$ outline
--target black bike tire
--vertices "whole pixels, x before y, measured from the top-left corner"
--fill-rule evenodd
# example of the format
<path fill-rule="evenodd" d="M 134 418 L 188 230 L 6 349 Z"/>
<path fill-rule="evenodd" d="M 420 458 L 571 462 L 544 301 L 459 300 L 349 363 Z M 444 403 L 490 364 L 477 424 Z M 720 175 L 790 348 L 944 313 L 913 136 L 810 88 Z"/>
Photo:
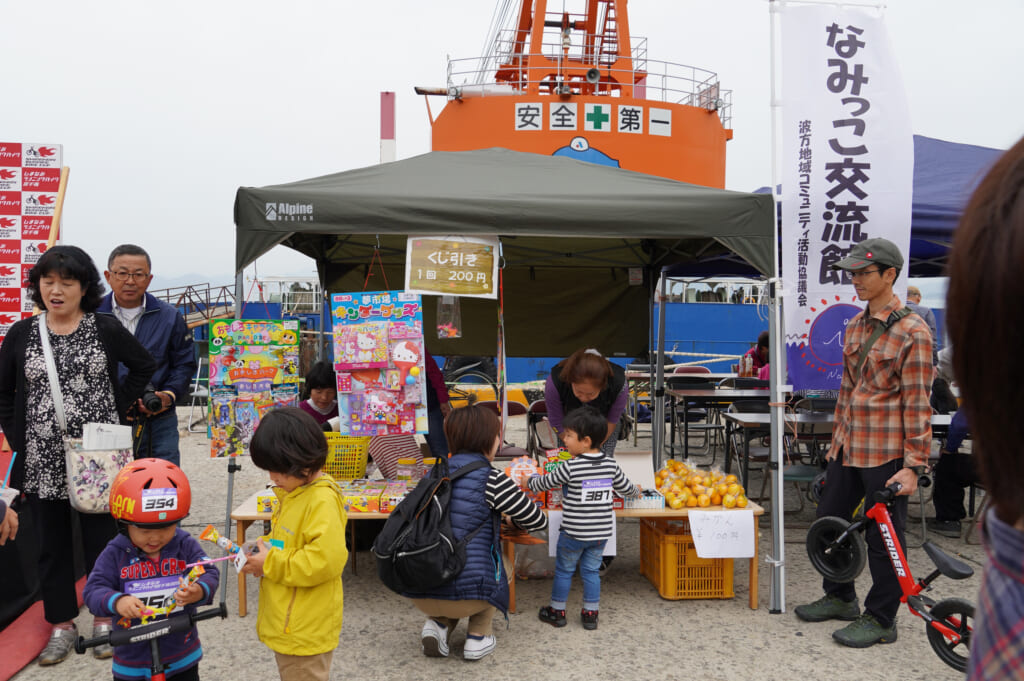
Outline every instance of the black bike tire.
<path fill-rule="evenodd" d="M 850 525 L 849 521 L 833 516 L 825 516 L 815 521 L 807 531 L 806 546 L 809 559 L 819 574 L 832 581 L 839 583 L 853 582 L 864 569 L 867 561 L 867 545 L 860 531 L 848 534 L 841 544 L 833 548 L 832 554 L 826 554 L 825 549 L 831 545 Z"/>
<path fill-rule="evenodd" d="M 951 667 L 962 673 L 966 671 L 969 660 L 969 651 L 975 611 L 975 607 L 971 602 L 961 598 L 948 598 L 940 601 L 933 606 L 930 611 L 931 616 L 953 629 L 957 630 L 961 637 L 961 643 L 951 647 L 942 633 L 932 626 L 927 626 L 926 631 L 930 645 L 941 660 Z M 944 620 L 953 615 L 958 616 L 961 622 L 960 626 L 954 626 Z M 962 656 L 955 652 L 962 644 L 968 653 Z"/>
<path fill-rule="evenodd" d="M 467 405 L 475 404 L 478 399 L 473 392 L 468 392 L 468 398 L 459 392 L 453 395 L 452 391 L 454 387 L 461 384 L 478 385 L 485 385 L 491 388 L 496 400 L 500 399 L 495 382 L 486 373 L 475 371 L 468 371 L 458 375 L 453 381 L 446 378 L 446 387 L 448 391 L 450 401 L 466 399 Z M 475 380 L 469 381 L 464 379 L 471 378 Z M 465 393 L 468 391 L 460 391 Z"/>

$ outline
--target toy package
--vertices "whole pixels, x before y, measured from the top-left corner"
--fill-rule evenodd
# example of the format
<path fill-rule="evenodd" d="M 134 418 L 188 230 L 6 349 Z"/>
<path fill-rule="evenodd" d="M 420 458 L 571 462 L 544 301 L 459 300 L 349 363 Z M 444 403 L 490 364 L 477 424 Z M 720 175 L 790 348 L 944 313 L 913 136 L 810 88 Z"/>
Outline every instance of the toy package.
<path fill-rule="evenodd" d="M 250 440 L 262 417 L 271 409 L 298 405 L 299 367 L 299 343 L 298 322 L 294 320 L 217 320 L 210 323 L 210 409 L 209 430 L 212 457 L 231 457 L 247 454 Z"/>
<path fill-rule="evenodd" d="M 360 436 L 427 433 L 425 352 L 423 341 L 422 309 L 420 296 L 397 291 L 333 294 L 331 298 L 334 328 L 334 364 L 337 376 L 339 432 L 345 435 Z"/>
<path fill-rule="evenodd" d="M 533 500 L 539 507 L 544 508 L 546 503 L 546 494 L 543 492 L 536 493 L 529 490 L 526 486 L 527 481 L 531 476 L 544 474 L 546 472 L 536 465 L 535 461 L 530 456 L 521 456 L 511 460 L 510 464 L 505 469 L 505 474 L 510 477 L 523 489 L 527 496 Z"/>

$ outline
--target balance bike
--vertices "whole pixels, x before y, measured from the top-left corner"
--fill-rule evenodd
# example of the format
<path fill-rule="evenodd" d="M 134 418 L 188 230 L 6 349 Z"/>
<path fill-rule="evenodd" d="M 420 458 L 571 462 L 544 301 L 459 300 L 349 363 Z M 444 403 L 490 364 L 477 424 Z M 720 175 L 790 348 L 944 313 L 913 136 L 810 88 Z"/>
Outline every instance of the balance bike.
<path fill-rule="evenodd" d="M 867 560 L 867 546 L 863 534 L 870 523 L 876 523 L 903 593 L 901 601 L 906 603 L 912 613 L 926 621 L 926 632 L 930 645 L 943 662 L 961 672 L 966 671 L 975 610 L 974 605 L 963 598 L 949 598 L 937 601 L 922 593 L 931 590 L 931 583 L 941 574 L 953 579 L 965 579 L 973 575 L 973 568 L 944 552 L 930 541 L 924 543 L 923 548 L 937 568 L 926 577 L 915 582 L 901 545 L 897 540 L 888 508 L 902 487 L 898 482 L 874 494 L 874 505 L 851 522 L 835 516 L 821 517 L 810 526 L 806 539 L 806 547 L 811 563 L 820 574 L 831 581 L 843 583 L 852 581 L 862 572 Z M 931 481 L 923 476 L 919 484 L 929 485 Z"/>

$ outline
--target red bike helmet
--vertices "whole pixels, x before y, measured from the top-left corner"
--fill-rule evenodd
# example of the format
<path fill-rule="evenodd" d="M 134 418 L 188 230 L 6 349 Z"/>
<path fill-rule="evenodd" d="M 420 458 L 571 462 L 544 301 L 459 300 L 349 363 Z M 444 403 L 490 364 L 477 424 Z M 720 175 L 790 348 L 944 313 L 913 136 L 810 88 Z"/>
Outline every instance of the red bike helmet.
<path fill-rule="evenodd" d="M 111 487 L 110 498 L 111 514 L 116 520 L 141 527 L 155 527 L 168 526 L 185 518 L 188 514 L 191 502 L 191 490 L 187 477 L 177 465 L 164 460 L 153 458 L 145 458 L 131 462 L 119 471 Z"/>

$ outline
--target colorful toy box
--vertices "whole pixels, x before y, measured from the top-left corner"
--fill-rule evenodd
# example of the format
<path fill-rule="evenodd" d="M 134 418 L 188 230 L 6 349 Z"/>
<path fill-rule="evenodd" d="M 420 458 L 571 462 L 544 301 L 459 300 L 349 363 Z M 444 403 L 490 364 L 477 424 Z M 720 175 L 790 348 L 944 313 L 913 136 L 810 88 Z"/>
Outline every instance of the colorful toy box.
<path fill-rule="evenodd" d="M 259 492 L 256 499 L 257 511 L 261 513 L 273 513 L 277 508 L 279 504 L 279 500 L 277 496 L 273 491 L 268 489 L 262 492 Z"/>
<path fill-rule="evenodd" d="M 404 499 L 409 490 L 409 486 L 405 480 L 388 481 L 384 489 L 379 496 L 379 501 L 380 511 L 388 513 L 392 512 L 397 505 Z"/>
<path fill-rule="evenodd" d="M 346 513 L 376 512 L 381 512 L 380 497 L 386 486 L 386 481 L 370 480 L 350 480 L 343 491 L 345 500 Z"/>

